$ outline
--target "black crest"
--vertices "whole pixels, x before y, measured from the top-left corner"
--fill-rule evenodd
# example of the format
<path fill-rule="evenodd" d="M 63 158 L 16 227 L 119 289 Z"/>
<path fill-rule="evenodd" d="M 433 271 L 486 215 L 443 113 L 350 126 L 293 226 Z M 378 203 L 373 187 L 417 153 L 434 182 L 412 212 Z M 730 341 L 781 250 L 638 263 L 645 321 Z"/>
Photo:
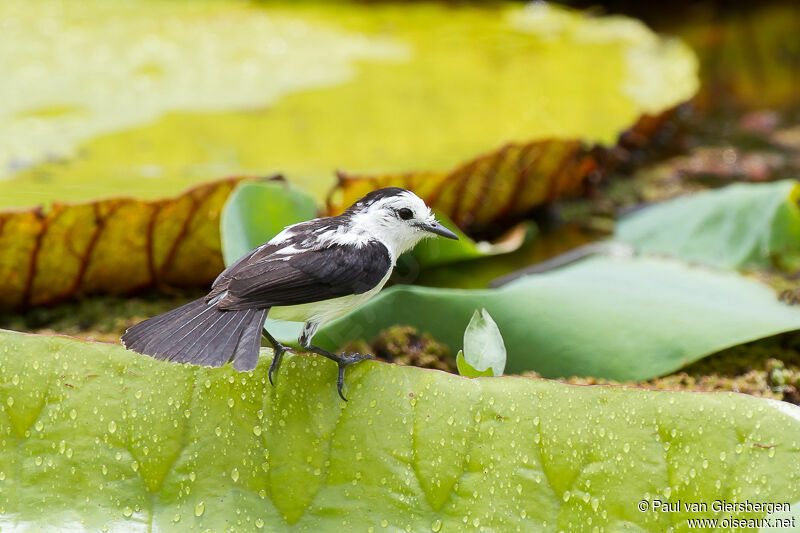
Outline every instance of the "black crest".
<path fill-rule="evenodd" d="M 408 192 L 407 190 L 399 187 L 387 187 L 372 191 L 357 201 L 346 210 L 346 213 L 351 213 L 354 211 L 359 211 L 364 209 L 383 199 L 398 196 Z"/>

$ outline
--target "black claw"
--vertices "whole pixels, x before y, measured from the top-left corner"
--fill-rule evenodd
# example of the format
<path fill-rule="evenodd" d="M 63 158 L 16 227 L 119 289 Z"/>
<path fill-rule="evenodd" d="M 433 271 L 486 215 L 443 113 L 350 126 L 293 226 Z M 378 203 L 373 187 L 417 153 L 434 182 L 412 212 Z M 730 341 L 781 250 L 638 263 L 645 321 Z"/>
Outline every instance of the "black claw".
<path fill-rule="evenodd" d="M 268 371 L 268 377 L 270 384 L 274 386 L 273 373 L 278 371 L 282 355 L 289 349 L 276 340 L 266 329 L 262 329 L 262 334 L 272 346 L 274 355 Z"/>
<path fill-rule="evenodd" d="M 270 384 L 274 386 L 273 375 L 279 368 L 281 359 L 283 354 L 286 350 L 285 347 L 281 346 L 280 349 L 274 350 L 274 355 L 268 371 L 268 377 Z"/>
<path fill-rule="evenodd" d="M 354 364 L 366 359 L 371 359 L 374 357 L 370 354 L 358 354 L 360 353 L 345 354 L 343 351 L 342 354 L 337 362 L 338 366 L 337 389 L 340 396 L 344 401 L 347 401 L 342 391 L 343 387 L 345 370 L 347 366 Z"/>
<path fill-rule="evenodd" d="M 347 365 L 340 363 L 338 367 L 337 388 L 338 393 L 342 400 L 346 402 L 347 400 L 343 393 L 344 375 L 345 369 Z"/>

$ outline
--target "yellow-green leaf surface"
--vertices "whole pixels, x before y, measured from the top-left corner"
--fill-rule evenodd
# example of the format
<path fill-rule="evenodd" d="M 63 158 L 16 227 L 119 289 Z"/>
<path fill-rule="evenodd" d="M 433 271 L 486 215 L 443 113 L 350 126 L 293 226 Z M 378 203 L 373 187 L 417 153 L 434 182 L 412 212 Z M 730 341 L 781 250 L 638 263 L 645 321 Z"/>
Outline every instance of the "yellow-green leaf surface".
<path fill-rule="evenodd" d="M 335 169 L 361 174 L 413 171 L 443 171 L 508 143 L 552 138 L 611 144 L 644 113 L 658 113 L 691 97 L 697 86 L 694 54 L 678 41 L 658 37 L 639 22 L 621 17 L 589 17 L 544 4 L 475 6 L 435 4 L 253 3 L 204 0 L 197 2 L 134 0 L 130 2 L 7 0 L 0 4 L 0 64 L 4 75 L 0 103 L 0 205 L 15 206 L 127 193 L 145 198 L 175 192 L 189 184 L 227 174 L 284 172 L 291 180 L 311 188 L 320 199 L 333 183 Z"/>
<path fill-rule="evenodd" d="M 710 509 L 712 501 L 795 502 L 800 497 L 800 413 L 795 406 L 736 394 L 655 392 L 617 387 L 572 386 L 533 378 L 465 378 L 435 371 L 368 361 L 347 370 L 348 403 L 338 400 L 335 388 L 335 365 L 315 355 L 286 356 L 274 388 L 266 381 L 267 356 L 254 372 L 241 374 L 228 367 L 214 370 L 162 363 L 111 345 L 4 331 L 0 335 L 0 527 L 30 531 L 283 531 L 459 531 L 470 528 L 498 531 L 638 531 L 643 532 L 692 531 L 686 519 L 719 516 Z M 640 501 L 708 502 L 705 513 L 639 511 Z M 764 517 L 763 512 L 732 512 L 733 517 Z"/>

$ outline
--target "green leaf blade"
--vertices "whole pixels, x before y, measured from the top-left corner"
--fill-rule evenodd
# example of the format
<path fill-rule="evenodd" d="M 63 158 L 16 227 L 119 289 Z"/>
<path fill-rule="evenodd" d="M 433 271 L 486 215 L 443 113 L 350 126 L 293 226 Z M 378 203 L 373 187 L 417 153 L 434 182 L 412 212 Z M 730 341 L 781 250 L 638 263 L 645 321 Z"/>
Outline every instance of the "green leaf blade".
<path fill-rule="evenodd" d="M 495 375 L 494 370 L 490 367 L 483 370 L 478 370 L 466 360 L 462 349 L 460 350 L 456 357 L 457 368 L 460 375 L 466 377 L 491 377 Z"/>
<path fill-rule="evenodd" d="M 738 184 L 715 190 L 678 198 L 643 210 L 625 218 L 617 225 L 616 236 L 619 240 L 633 244 L 639 252 L 677 257 L 692 262 L 723 268 L 739 269 L 750 268 L 764 269 L 776 266 L 788 271 L 800 268 L 800 209 L 797 202 L 800 188 L 793 179 L 765 184 Z"/>
<path fill-rule="evenodd" d="M 314 200 L 311 196 L 284 182 L 278 181 L 244 181 L 233 191 L 226 202 L 221 215 L 220 228 L 224 261 L 228 266 L 253 249 L 271 239 L 287 226 L 317 217 L 317 208 Z"/>

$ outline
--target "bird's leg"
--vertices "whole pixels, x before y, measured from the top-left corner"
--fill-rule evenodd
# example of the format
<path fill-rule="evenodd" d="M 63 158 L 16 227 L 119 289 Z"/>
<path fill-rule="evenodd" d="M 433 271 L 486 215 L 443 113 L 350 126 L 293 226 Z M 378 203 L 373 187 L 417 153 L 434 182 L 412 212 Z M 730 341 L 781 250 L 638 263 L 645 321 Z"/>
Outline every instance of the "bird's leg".
<path fill-rule="evenodd" d="M 342 353 L 341 355 L 335 354 L 313 345 L 310 342 L 319 325 L 318 323 L 307 322 L 299 338 L 299 343 L 304 349 L 332 360 L 337 363 L 338 367 L 337 388 L 339 396 L 345 401 L 348 401 L 343 394 L 344 373 L 347 366 L 361 361 L 365 359 L 371 359 L 373 355 L 356 353 L 348 354 Z"/>
<path fill-rule="evenodd" d="M 268 377 L 271 385 L 274 385 L 273 378 L 273 373 L 278 370 L 283 353 L 290 350 L 279 342 L 264 328 L 262 328 L 262 334 L 272 346 L 273 348 L 274 355 L 268 371 Z"/>

